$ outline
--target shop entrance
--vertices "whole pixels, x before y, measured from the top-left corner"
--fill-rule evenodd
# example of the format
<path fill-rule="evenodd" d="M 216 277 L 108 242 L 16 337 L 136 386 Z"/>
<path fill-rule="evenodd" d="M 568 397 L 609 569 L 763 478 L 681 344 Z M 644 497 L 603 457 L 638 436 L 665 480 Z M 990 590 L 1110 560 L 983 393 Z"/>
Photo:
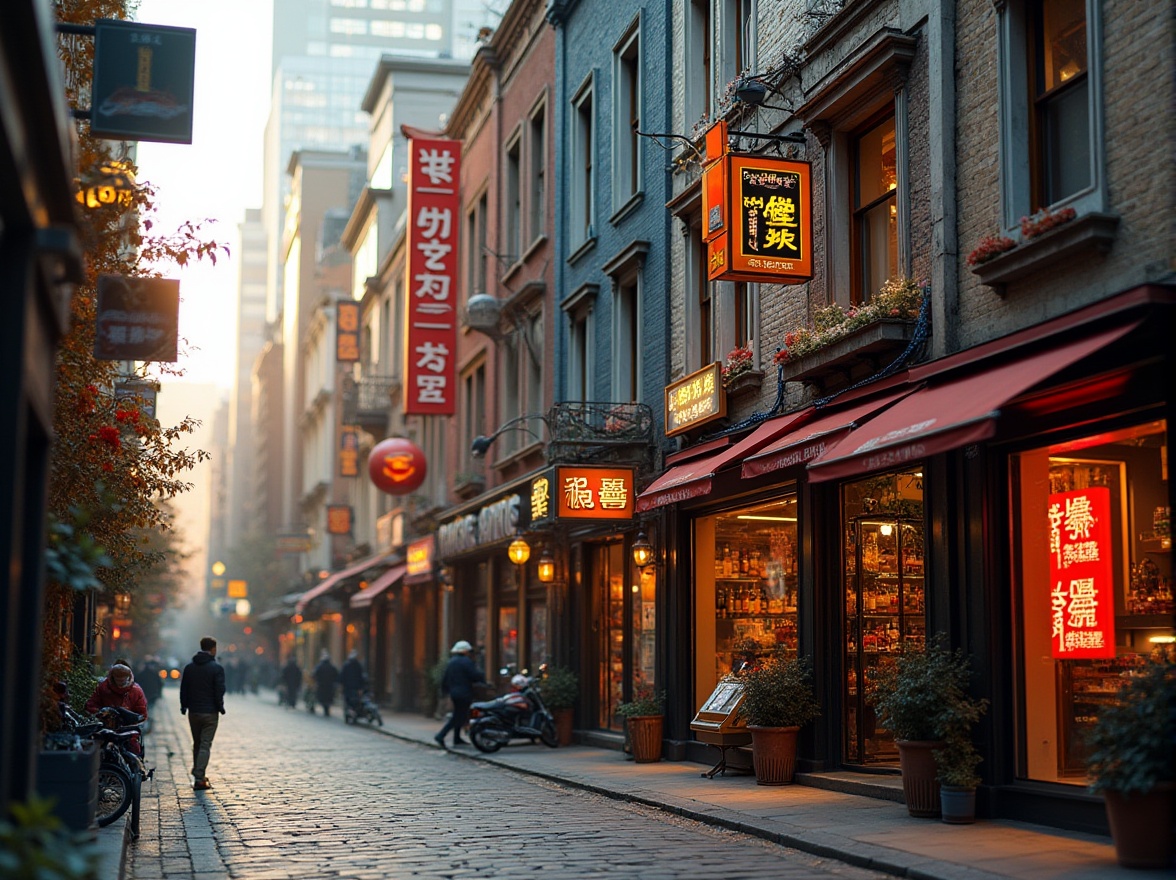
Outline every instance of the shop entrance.
<path fill-rule="evenodd" d="M 878 721 L 868 693 L 876 672 L 905 648 L 922 648 L 925 644 L 924 538 L 922 473 L 920 469 L 873 478 L 843 487 L 844 534 L 843 573 L 844 598 L 844 681 L 843 750 L 845 763 L 860 765 L 897 765 L 898 755 L 893 736 Z"/>
<path fill-rule="evenodd" d="M 621 731 L 624 722 L 616 713 L 616 706 L 644 687 L 653 687 L 655 682 L 656 596 L 657 573 L 654 567 L 639 570 L 634 566 L 623 542 L 614 542 L 589 548 L 590 570 L 594 586 L 594 624 L 598 662 L 598 725 L 601 729 Z"/>

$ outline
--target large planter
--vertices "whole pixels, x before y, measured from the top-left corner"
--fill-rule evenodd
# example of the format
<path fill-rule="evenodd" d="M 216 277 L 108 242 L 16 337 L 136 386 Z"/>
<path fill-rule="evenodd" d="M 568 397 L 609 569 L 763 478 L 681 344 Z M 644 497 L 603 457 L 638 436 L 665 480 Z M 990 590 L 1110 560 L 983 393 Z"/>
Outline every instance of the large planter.
<path fill-rule="evenodd" d="M 88 742 L 82 751 L 43 751 L 38 753 L 37 762 L 36 791 L 43 797 L 53 797 L 56 802 L 53 811 L 69 829 L 76 831 L 85 831 L 96 827 L 98 788 L 98 777 L 101 754 L 96 744 Z"/>
<path fill-rule="evenodd" d="M 904 797 L 910 816 L 922 818 L 938 818 L 941 812 L 940 793 L 934 751 L 943 747 L 944 743 L 940 741 L 899 741 L 895 742 L 899 751 Z"/>
<path fill-rule="evenodd" d="M 975 822 L 975 807 L 976 789 L 972 787 L 966 787 L 941 785 L 940 790 L 941 817 L 943 822 L 949 824 L 970 824 Z"/>
<path fill-rule="evenodd" d="M 1172 867 L 1176 853 L 1173 822 L 1176 818 L 1173 803 L 1176 798 L 1176 782 L 1159 783 L 1146 794 L 1135 792 L 1128 794 L 1106 789 L 1104 796 L 1108 820 L 1119 864 L 1129 868 L 1159 869 Z"/>
<path fill-rule="evenodd" d="M 649 763 L 661 760 L 662 744 L 663 716 L 658 715 L 628 717 L 628 723 L 630 746 L 634 759 L 638 763 Z"/>
<path fill-rule="evenodd" d="M 747 725 L 752 736 L 753 762 L 757 785 L 781 785 L 791 783 L 794 777 L 796 760 L 798 727 L 766 727 Z"/>
<path fill-rule="evenodd" d="M 555 722 L 559 746 L 567 746 L 571 745 L 573 741 L 574 719 L 574 710 L 570 708 L 551 709 Z"/>
<path fill-rule="evenodd" d="M 821 348 L 788 362 L 783 368 L 783 377 L 785 382 L 800 382 L 825 391 L 839 383 L 846 384 L 870 374 L 885 366 L 907 346 L 913 336 L 915 321 L 901 319 L 883 319 L 856 329 L 845 336 Z"/>

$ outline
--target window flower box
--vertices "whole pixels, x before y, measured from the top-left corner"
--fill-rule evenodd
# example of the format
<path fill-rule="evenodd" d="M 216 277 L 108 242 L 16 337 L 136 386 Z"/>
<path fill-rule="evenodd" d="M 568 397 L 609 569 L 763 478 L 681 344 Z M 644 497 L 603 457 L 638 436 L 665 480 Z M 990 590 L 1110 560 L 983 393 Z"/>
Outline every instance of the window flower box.
<path fill-rule="evenodd" d="M 1060 263 L 1089 254 L 1106 254 L 1113 244 L 1119 220 L 1118 215 L 1096 212 L 1091 212 L 1060 223 L 1054 222 L 1044 227 L 1030 220 L 1026 221 L 1033 234 L 1025 238 L 1017 245 L 971 267 L 972 271 L 984 285 L 991 287 L 1002 296 L 1007 285 Z"/>
<path fill-rule="evenodd" d="M 742 397 L 752 392 L 761 390 L 765 372 L 760 370 L 747 370 L 724 382 L 724 389 L 728 399 L 730 400 Z"/>

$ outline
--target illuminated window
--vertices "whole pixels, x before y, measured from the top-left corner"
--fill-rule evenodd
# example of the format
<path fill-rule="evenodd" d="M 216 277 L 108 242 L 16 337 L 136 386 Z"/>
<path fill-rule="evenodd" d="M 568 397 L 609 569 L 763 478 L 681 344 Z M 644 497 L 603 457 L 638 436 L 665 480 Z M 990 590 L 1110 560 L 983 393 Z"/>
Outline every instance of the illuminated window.
<path fill-rule="evenodd" d="M 897 173 L 894 117 L 892 115 L 859 135 L 854 140 L 853 218 L 853 244 L 856 249 L 854 262 L 857 268 L 853 280 L 853 302 L 867 303 L 887 280 L 898 274 Z"/>

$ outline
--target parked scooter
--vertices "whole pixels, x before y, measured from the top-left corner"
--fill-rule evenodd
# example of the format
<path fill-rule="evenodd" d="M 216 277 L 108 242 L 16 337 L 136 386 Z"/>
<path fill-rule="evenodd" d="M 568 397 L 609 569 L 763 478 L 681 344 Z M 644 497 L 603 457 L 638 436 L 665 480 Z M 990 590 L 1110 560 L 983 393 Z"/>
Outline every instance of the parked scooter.
<path fill-rule="evenodd" d="M 345 702 L 344 711 L 344 719 L 346 724 L 355 724 L 362 721 L 383 727 L 383 722 L 378 708 L 372 697 L 371 692 L 365 690 Z"/>
<path fill-rule="evenodd" d="M 553 748 L 559 744 L 553 716 L 544 704 L 540 692 L 542 676 L 530 677 L 525 671 L 513 676 L 511 680 L 512 692 L 490 701 L 476 702 L 471 705 L 470 740 L 477 749 L 486 753 L 493 753 L 514 739 L 526 739 L 533 743 L 538 740 Z M 502 669 L 499 674 L 506 675 L 510 673 L 510 669 Z"/>

